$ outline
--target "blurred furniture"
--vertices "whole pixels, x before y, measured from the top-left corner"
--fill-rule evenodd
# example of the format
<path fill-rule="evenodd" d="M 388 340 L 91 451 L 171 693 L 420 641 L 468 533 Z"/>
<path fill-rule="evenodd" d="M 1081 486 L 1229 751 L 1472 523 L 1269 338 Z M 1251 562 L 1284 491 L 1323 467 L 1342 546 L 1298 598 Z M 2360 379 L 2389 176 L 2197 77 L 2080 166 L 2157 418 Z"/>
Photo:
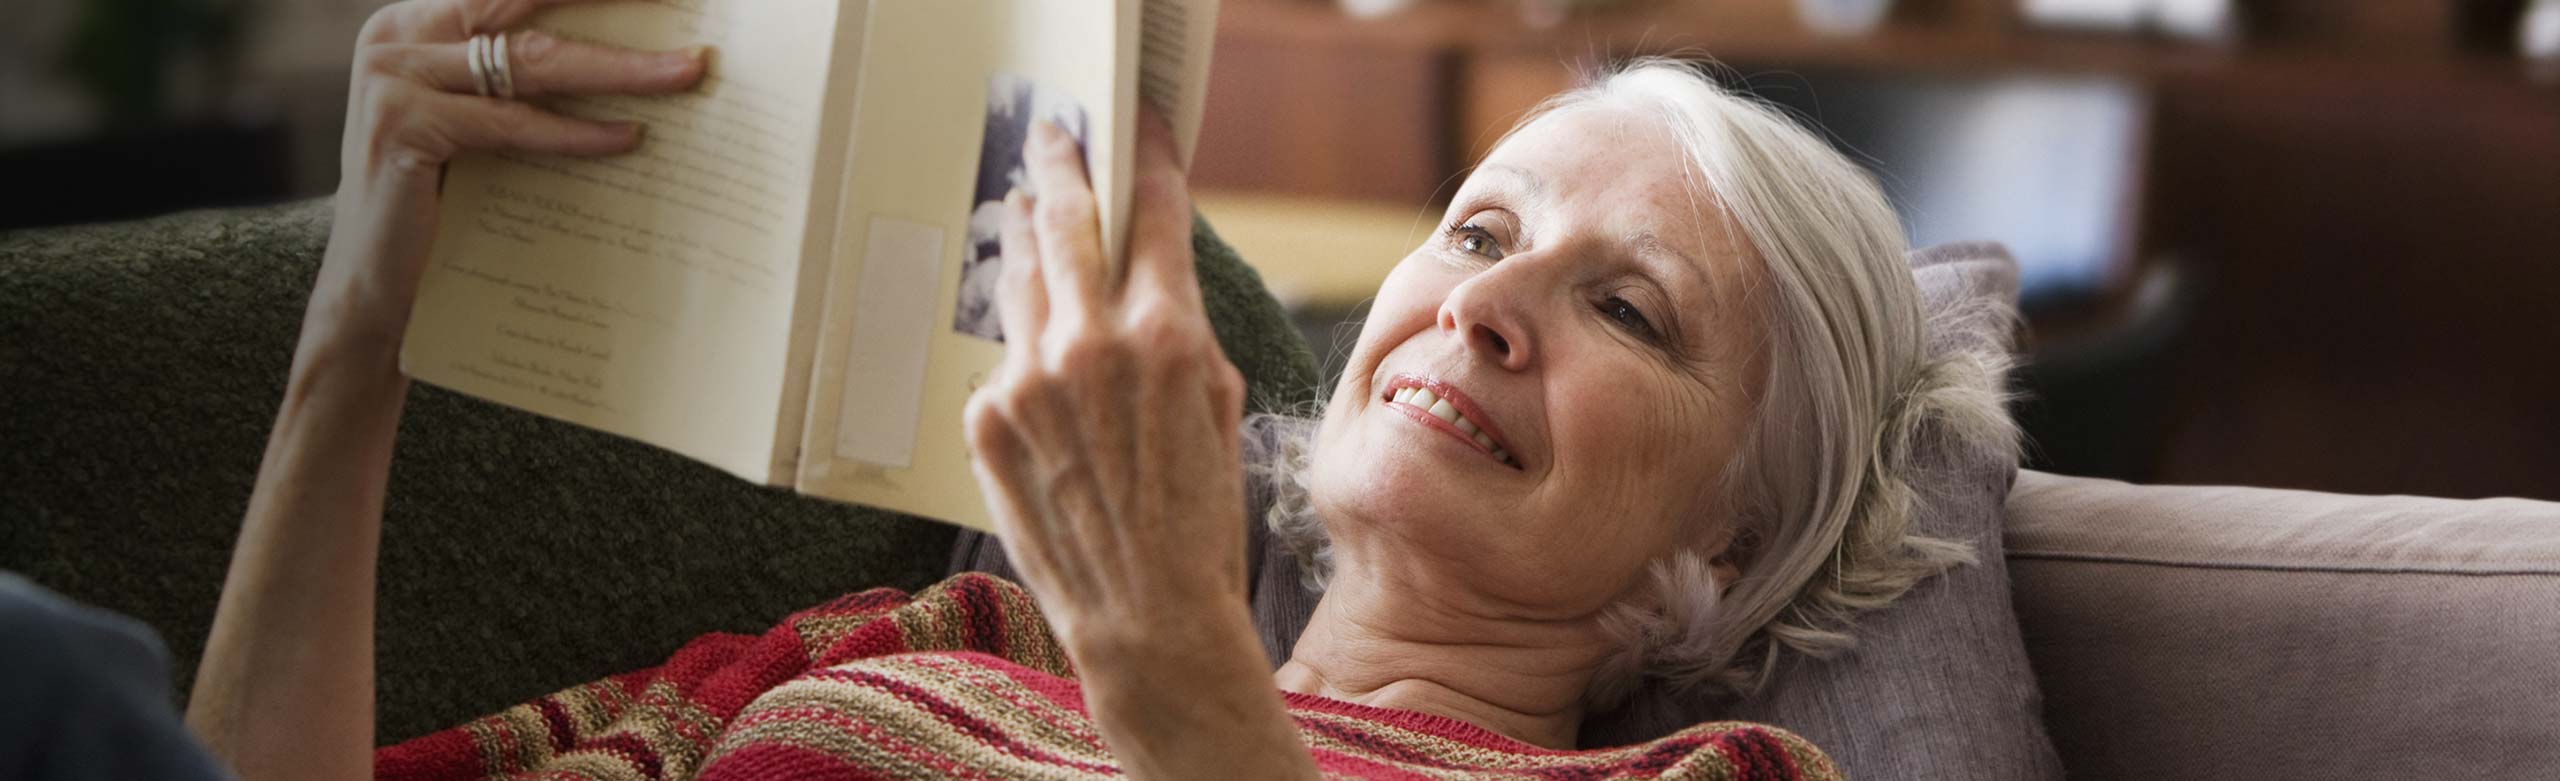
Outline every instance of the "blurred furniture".
<path fill-rule="evenodd" d="M 1209 191 L 1196 194 L 1195 206 L 1243 256 L 1260 269 L 1274 296 L 1287 308 L 1344 309 L 1374 295 L 1378 284 L 1403 258 L 1439 229 L 1440 211 L 1422 203 L 1363 202 L 1255 193 Z"/>
<path fill-rule="evenodd" d="M 2071 778 L 2552 778 L 2560 773 L 2560 616 L 2560 503 L 2507 499 L 2461 501 L 2402 496 L 2358 496 L 2239 487 L 2151 486 L 2024 471 L 2010 493 L 2004 539 L 2015 607 L 2045 700 L 2046 724 Z"/>
<path fill-rule="evenodd" d="M 1393 204 L 1427 212 L 1519 114 L 1595 67 L 1630 55 L 1673 52 L 1713 54 L 1743 83 L 1831 130 L 1902 198 L 1921 243 L 1964 237 L 2007 240 L 2031 269 L 2049 260 L 2067 284 L 2029 291 L 2031 366 L 2022 377 L 2045 406 L 2023 408 L 2051 468 L 2148 480 L 2239 483 L 2345 491 L 2560 497 L 2560 361 L 2539 360 L 2560 337 L 2547 303 L 2559 295 L 2560 86 L 2515 51 L 2522 0 L 2235 0 L 2243 35 L 2225 45 L 2048 30 L 2020 22 L 2014 0 L 1906 0 L 1870 35 L 1826 36 L 1799 23 L 1792 0 L 1633 0 L 1604 4 L 1551 28 L 1523 23 L 1508 2 L 1429 0 L 1382 19 L 1353 19 L 1314 0 L 1227 0 L 1194 182 L 1215 193 Z M 2058 142 L 2075 156 L 2052 159 L 2017 143 L 1968 149 L 1940 142 L 1969 137 Z M 1944 132 L 1942 106 L 1999 126 L 1971 135 Z M 2058 108 L 2099 131 L 2074 135 L 2036 125 Z M 2018 210 L 2048 205 L 2068 212 L 2020 219 Z M 2045 252 L 2028 232 L 2045 226 L 2057 241 Z"/>
<path fill-rule="evenodd" d="M 1222 5 L 1204 150 L 1194 173 L 1203 187 L 1415 202 L 1432 199 L 1446 178 L 1477 158 L 1519 113 L 1605 63 L 1638 54 L 1706 54 L 1745 73 L 1813 68 L 1870 70 L 1900 74 L 2081 74 L 2167 83 L 2243 75 L 2301 83 L 2383 75 L 2513 86 L 2527 85 L 2531 70 L 2513 48 L 2521 0 L 2238 0 L 2246 36 L 2229 46 L 2042 30 L 2019 21 L 2014 0 L 1900 0 L 1885 25 L 1866 35 L 1842 36 L 1815 32 L 1800 21 L 1794 0 L 1631 0 L 1603 4 L 1550 28 L 1523 22 L 1508 3 L 1485 0 L 1421 0 L 1409 10 L 1377 18 L 1352 18 L 1323 0 L 1229 0 Z"/>
<path fill-rule="evenodd" d="M 2110 295 L 2096 302 L 2062 301 L 2025 309 L 2026 320 L 2037 325 L 2015 376 L 2012 412 L 2028 439 L 2025 461 L 2036 468 L 2074 475 L 2133 481 L 2157 481 L 2175 424 L 2176 373 L 2182 348 L 2192 336 L 2194 312 L 2201 293 L 2191 265 L 2171 255 L 2144 263 L 2126 294 Z"/>
<path fill-rule="evenodd" d="M 1749 82 L 1756 94 L 1818 124 L 1834 143 L 1873 170 L 1898 209 L 1914 246 L 1993 239 L 2011 249 L 2020 264 L 2020 309 L 2034 336 L 2023 345 L 2014 410 L 2029 440 L 2026 465 L 2067 474 L 2140 481 L 2154 479 L 2172 429 L 2167 380 L 2200 291 L 2193 274 L 2162 249 L 2138 250 L 2153 113 L 2148 87 L 2128 78 L 2095 74 L 1901 73 L 1815 67 Z"/>
<path fill-rule="evenodd" d="M 2045 721 L 2073 777 L 2546 777 L 2560 770 L 2560 594 L 2560 504 L 2519 500 L 2459 501 L 2247 489 L 2140 486 L 2025 472 L 2008 500 L 2005 542 L 2019 622 L 2047 701 Z M 758 631 L 787 611 L 863 586 L 916 586 L 942 573 L 952 546 L 950 528 L 756 487 L 660 450 L 420 386 L 409 400 L 393 472 L 383 551 L 379 631 L 380 739 L 393 741 L 578 682 L 656 662 L 684 638 L 711 629 Z M 196 214 L 138 223 L 0 234 L 0 440 L 0 564 L 70 596 L 145 619 L 170 642 L 181 692 L 191 675 L 272 414 L 328 219 L 324 204 Z M 1204 289 L 1228 354 L 1239 361 L 1259 401 L 1312 381 L 1304 353 L 1260 285 L 1210 235 L 1202 241 Z"/>
<path fill-rule="evenodd" d="M 1321 388 L 1330 389 L 1357 338 L 1357 326 L 1380 283 L 1402 259 L 1438 230 L 1440 213 L 1428 205 L 1322 199 L 1303 196 L 1206 191 L 1195 194 L 1195 206 L 1260 272 L 1317 358 Z"/>
<path fill-rule="evenodd" d="M 286 133 L 277 123 L 235 110 L 245 32 L 259 14 L 254 4 L 213 0 L 19 0 L 5 17 L 11 43 L 0 57 L 0 97 L 11 109 L 0 117 L 0 228 L 127 219 L 180 209 L 273 202 L 289 196 Z"/>
<path fill-rule="evenodd" d="M 292 195 L 290 154 L 285 131 L 279 126 L 183 125 L 145 128 L 0 150 L 0 212 L 0 229 L 81 223 L 152 216 L 180 209 L 272 203 Z"/>
<path fill-rule="evenodd" d="M 184 209 L 273 203 L 325 194 L 334 189 L 356 34 L 361 22 L 390 0 L 296 0 L 288 3 L 217 0 L 13 0 L 0 15 L 0 163 L 0 227 L 70 224 L 146 216 Z"/>
<path fill-rule="evenodd" d="M 1898 209 L 1914 248 L 1960 241 L 1992 240 L 2004 244 L 2019 261 L 2022 309 L 2063 313 L 2115 291 L 2144 264 L 2136 257 L 2152 114 L 2147 88 L 2128 78 L 2087 74 L 1945 73 L 1906 74 L 1879 70 L 1809 68 L 1747 80 L 1754 93 L 1813 123 L 1839 147 L 1871 169 Z"/>

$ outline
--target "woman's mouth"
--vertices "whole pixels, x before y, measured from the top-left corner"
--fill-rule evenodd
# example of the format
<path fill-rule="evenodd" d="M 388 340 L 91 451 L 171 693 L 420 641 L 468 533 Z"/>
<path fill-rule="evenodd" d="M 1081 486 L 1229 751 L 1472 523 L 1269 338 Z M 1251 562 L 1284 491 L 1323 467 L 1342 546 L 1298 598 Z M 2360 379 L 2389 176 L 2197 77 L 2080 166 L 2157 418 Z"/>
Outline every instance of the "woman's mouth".
<path fill-rule="evenodd" d="M 1464 441 L 1499 462 L 1514 469 L 1525 469 L 1519 460 L 1511 454 L 1499 430 L 1493 427 L 1490 418 L 1462 392 L 1442 382 L 1411 375 L 1396 375 L 1387 385 L 1381 400 L 1416 418 L 1418 422 Z"/>

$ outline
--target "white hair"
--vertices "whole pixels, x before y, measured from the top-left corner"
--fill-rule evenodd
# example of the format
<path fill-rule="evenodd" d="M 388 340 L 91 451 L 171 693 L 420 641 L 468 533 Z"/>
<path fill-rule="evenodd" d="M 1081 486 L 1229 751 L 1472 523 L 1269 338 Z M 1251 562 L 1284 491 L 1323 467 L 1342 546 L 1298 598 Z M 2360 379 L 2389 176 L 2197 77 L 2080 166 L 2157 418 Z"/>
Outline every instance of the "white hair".
<path fill-rule="evenodd" d="M 1978 301 L 1923 317 L 1900 222 L 1874 179 L 1854 163 L 1774 108 L 1724 89 L 1697 64 L 1643 58 L 1548 100 L 1513 128 L 1514 132 L 1551 113 L 1594 107 L 1628 110 L 1659 120 L 1689 157 L 1694 181 L 1766 267 L 1767 284 L 1757 298 L 1769 327 L 1768 359 L 1756 413 L 1724 473 L 1716 512 L 1689 525 L 1693 545 L 1729 533 L 1740 578 L 1721 584 L 1696 546 L 1665 551 L 1650 567 L 1650 596 L 1611 607 L 1602 621 L 1622 647 L 1597 674 L 1587 700 L 1597 709 L 1615 705 L 1648 676 L 1676 686 L 1752 691 L 1765 683 L 1786 651 L 1825 657 L 1850 647 L 1854 614 L 1890 603 L 1927 577 L 1975 560 L 1969 543 L 1926 536 L 1912 530 L 1922 448 L 2015 461 L 2018 435 L 2005 409 L 2009 357 L 2001 345 L 1961 345 L 1931 356 L 1927 331 L 1963 318 L 2012 318 L 2007 306 Z M 1276 538 L 1299 556 L 1315 589 L 1329 576 L 1331 550 L 1306 488 L 1313 425 L 1297 425 L 1259 470 L 1276 498 L 1266 519 Z"/>

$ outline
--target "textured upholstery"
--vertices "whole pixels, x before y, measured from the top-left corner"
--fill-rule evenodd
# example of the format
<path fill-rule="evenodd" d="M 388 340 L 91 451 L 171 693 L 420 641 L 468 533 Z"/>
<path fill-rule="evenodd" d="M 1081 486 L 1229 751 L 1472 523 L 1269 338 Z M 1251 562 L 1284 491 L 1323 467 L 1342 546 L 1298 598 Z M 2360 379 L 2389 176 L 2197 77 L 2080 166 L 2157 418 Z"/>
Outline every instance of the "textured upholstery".
<path fill-rule="evenodd" d="M 2058 777 L 2061 767 L 2040 721 L 2039 698 L 2012 610 L 2001 546 L 2000 508 L 2017 467 L 1935 446 L 1923 455 L 1925 506 L 1914 525 L 1928 534 L 1972 543 L 1982 563 L 1925 582 L 1894 605 L 1860 618 L 1857 649 L 1829 660 L 1797 659 L 1781 667 L 1769 688 L 1737 701 L 1650 689 L 1616 712 L 1597 715 L 1586 724 L 1581 741 L 1589 746 L 1632 744 L 1695 723 L 1722 718 L 1771 723 L 1798 732 L 1829 753 L 1853 778 L 2034 779 Z M 1950 244 L 1913 252 L 1912 262 L 1926 310 L 1934 312 L 1980 299 L 2015 304 L 2017 265 L 1997 244 Z M 1287 549 L 1266 542 L 1267 529 L 1253 522 L 1249 553 L 1256 624 L 1275 665 L 1284 658 L 1313 611 L 1316 596 L 1299 587 L 1302 571 Z M 1958 319 L 1953 328 L 1930 334 L 1932 349 L 2009 348 L 2011 321 L 1979 307 L 1990 316 Z M 1011 575 L 1000 547 L 975 532 L 961 535 L 953 566 Z M 1266 451 L 1278 431 L 1248 430 L 1248 459 Z M 1259 518 L 1264 496 L 1248 496 L 1247 518 Z"/>
<path fill-rule="evenodd" d="M 660 661 L 686 638 L 711 630 L 760 631 L 789 611 L 879 584 L 914 588 L 939 578 L 953 532 L 950 527 L 754 486 L 666 451 L 419 385 L 408 398 L 389 488 L 378 613 L 379 739 L 402 739 L 582 681 Z M 141 222 L 0 234 L 0 470 L 0 565 L 72 597 L 138 617 L 162 633 L 175 657 L 178 691 L 189 685 L 281 388 L 329 221 L 325 201 L 274 208 L 195 213 Z M 1299 395 L 1314 382 L 1313 360 L 1255 274 L 1203 226 L 1197 252 L 1208 311 L 1258 404 Z"/>
<path fill-rule="evenodd" d="M 2025 472 L 2011 494 L 2006 534 L 2020 623 L 2048 700 L 2048 723 L 2073 778 L 2560 778 L 2560 503 L 2507 499 L 2464 501 L 2397 496 L 2367 497 L 2255 488 L 2147 486 Z"/>

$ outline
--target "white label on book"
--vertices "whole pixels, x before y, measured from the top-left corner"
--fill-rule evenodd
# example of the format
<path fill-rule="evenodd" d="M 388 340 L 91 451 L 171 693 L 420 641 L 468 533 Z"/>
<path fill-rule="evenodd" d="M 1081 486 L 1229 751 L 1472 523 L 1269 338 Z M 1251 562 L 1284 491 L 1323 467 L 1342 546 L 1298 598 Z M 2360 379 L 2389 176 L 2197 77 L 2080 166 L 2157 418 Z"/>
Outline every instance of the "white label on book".
<path fill-rule="evenodd" d="M 870 221 L 855 298 L 836 447 L 837 457 L 898 469 L 910 468 L 921 414 L 921 396 L 934 329 L 936 293 L 940 282 L 945 230 L 934 225 L 885 216 L 874 216 Z"/>

